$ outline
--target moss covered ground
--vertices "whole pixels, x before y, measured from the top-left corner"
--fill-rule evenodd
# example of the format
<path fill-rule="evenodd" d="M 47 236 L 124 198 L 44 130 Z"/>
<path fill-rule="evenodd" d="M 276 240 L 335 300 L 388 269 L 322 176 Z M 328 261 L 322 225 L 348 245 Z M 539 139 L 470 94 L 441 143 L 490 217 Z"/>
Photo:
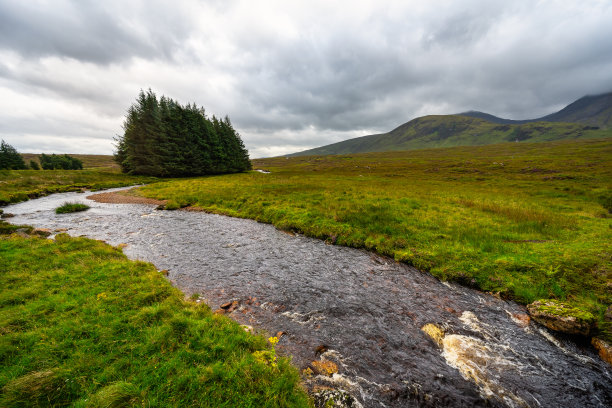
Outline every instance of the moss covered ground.
<path fill-rule="evenodd" d="M 248 334 L 236 323 L 226 317 L 212 314 L 207 306 L 186 301 L 151 264 L 129 261 L 119 249 L 94 240 L 58 235 L 54 241 L 22 234 L 0 235 L 0 407 L 65 406 L 88 407 L 306 407 L 311 403 L 299 385 L 299 375 L 286 358 L 275 358 L 273 347 L 264 337 Z M 3 229 L 7 233 L 18 228 L 14 226 Z"/>
<path fill-rule="evenodd" d="M 612 189 L 612 140 L 596 140 L 535 143 L 509 143 L 496 145 L 333 156 L 312 156 L 253 160 L 254 168 L 269 170 L 270 174 L 256 172 L 160 182 L 141 188 L 140 193 L 148 197 L 168 200 L 173 207 L 196 206 L 206 211 L 254 219 L 342 245 L 369 249 L 429 272 L 442 279 L 456 281 L 526 303 L 547 298 L 563 300 L 598 317 L 604 337 L 611 338 L 603 320 L 604 311 L 612 302 L 612 230 L 610 212 Z"/>

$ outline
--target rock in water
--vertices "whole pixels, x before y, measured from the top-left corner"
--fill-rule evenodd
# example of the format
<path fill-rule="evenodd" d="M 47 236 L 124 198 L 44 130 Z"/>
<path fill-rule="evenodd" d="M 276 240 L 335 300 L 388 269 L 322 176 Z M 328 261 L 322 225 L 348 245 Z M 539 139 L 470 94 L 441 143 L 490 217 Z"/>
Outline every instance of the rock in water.
<path fill-rule="evenodd" d="M 565 303 L 555 300 L 550 299 L 546 300 L 539 300 L 527 306 L 529 313 L 534 320 L 552 330 L 570 334 L 588 335 L 595 322 L 595 318 L 591 313 L 571 306 Z"/>
<path fill-rule="evenodd" d="M 312 367 L 314 372 L 318 374 L 331 377 L 333 374 L 338 372 L 338 368 L 336 364 L 331 361 L 327 360 L 316 360 L 310 363 Z"/>
<path fill-rule="evenodd" d="M 32 233 L 42 237 L 47 237 L 51 235 L 51 230 L 46 228 L 37 228 L 32 231 Z"/>
<path fill-rule="evenodd" d="M 591 342 L 593 346 L 597 349 L 600 357 L 609 364 L 612 365 L 612 345 L 605 341 L 597 337 L 593 337 Z"/>

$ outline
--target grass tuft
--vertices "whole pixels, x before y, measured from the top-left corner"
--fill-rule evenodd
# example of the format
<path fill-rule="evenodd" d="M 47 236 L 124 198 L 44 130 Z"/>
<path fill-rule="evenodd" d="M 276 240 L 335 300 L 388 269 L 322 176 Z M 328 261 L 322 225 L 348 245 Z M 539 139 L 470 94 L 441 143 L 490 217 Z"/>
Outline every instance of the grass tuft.
<path fill-rule="evenodd" d="M 74 202 L 76 203 L 65 202 L 64 204 L 59 207 L 58 206 L 55 210 L 56 214 L 72 213 L 77 212 L 85 211 L 91 208 L 87 205 L 79 203 Z"/>
<path fill-rule="evenodd" d="M 123 381 L 119 381 L 103 388 L 96 393 L 87 403 L 87 408 L 122 408 L 142 406 L 144 401 L 142 399 L 140 391 L 133 384 Z"/>

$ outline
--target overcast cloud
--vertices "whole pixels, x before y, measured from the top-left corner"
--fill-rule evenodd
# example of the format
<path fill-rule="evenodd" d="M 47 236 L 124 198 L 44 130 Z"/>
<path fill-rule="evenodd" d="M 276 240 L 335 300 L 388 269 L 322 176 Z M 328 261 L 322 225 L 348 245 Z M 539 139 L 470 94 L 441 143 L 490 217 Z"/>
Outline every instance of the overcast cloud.
<path fill-rule="evenodd" d="M 581 96 L 612 91 L 612 2 L 606 0 L 546 1 L 523 0 L 405 1 L 171 1 L 0 1 L 0 137 L 22 152 L 111 154 L 114 136 L 122 132 L 123 115 L 141 89 L 149 88 L 184 103 L 193 102 L 205 107 L 209 114 L 229 115 L 254 158 L 294 152 L 362 135 L 385 132 L 416 117 L 429 114 L 449 114 L 475 109 L 511 119 L 535 118 L 557 110 Z"/>

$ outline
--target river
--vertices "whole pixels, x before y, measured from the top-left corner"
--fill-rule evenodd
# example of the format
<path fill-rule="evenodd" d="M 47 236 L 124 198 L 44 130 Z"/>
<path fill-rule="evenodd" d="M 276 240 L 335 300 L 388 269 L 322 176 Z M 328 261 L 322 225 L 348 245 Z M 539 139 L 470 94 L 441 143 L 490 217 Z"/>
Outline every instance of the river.
<path fill-rule="evenodd" d="M 339 369 L 331 376 L 315 375 L 309 383 L 311 387 L 329 386 L 347 391 L 364 407 L 471 407 L 475 406 L 526 407 L 612 407 L 612 373 L 609 366 L 600 360 L 590 346 L 551 332 L 528 319 L 524 306 L 457 285 L 440 282 L 428 274 L 365 251 L 325 244 L 321 241 L 279 231 L 272 226 L 253 221 L 197 212 L 179 211 L 157 211 L 154 206 L 146 205 L 96 203 L 86 198 L 87 194 L 63 193 L 5 207 L 5 212 L 15 214 L 9 221 L 53 230 L 66 229 L 69 234 L 104 240 L 113 245 L 126 244 L 124 251 L 130 258 L 150 261 L 160 270 L 167 270 L 170 281 L 188 295 L 196 293 L 215 310 L 225 303 L 236 301 L 231 317 L 240 322 L 271 334 L 284 332 L 276 349 L 292 358 L 297 368 L 304 369 L 316 361 L 332 361 Z M 53 210 L 66 201 L 86 203 L 93 208 L 85 212 L 57 215 Z"/>

